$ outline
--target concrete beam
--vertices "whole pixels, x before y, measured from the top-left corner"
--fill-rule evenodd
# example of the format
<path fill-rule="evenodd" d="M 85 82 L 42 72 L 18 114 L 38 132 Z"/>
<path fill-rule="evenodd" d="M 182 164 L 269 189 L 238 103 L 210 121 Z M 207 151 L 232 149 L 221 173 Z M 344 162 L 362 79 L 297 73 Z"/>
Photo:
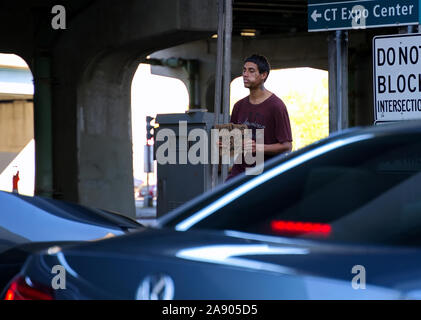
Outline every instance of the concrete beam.
<path fill-rule="evenodd" d="M 254 53 L 259 53 L 267 56 L 273 69 L 303 67 L 312 67 L 327 70 L 328 66 L 327 55 L 327 45 L 326 34 L 298 34 L 294 36 L 249 38 L 243 37 L 233 37 L 232 46 L 232 79 L 241 75 L 243 64 L 243 60 L 248 56 Z M 156 52 L 151 55 L 152 58 L 165 59 L 173 57 L 177 57 L 187 59 L 197 59 L 200 64 L 200 87 L 202 106 L 210 111 L 213 111 L 214 91 L 214 84 L 216 65 L 216 39 L 208 38 L 209 39 L 192 42 Z M 188 75 L 183 68 L 171 68 L 160 66 L 152 66 L 152 73 L 159 75 L 177 78 L 183 81 L 188 89 Z"/>
<path fill-rule="evenodd" d="M 128 0 L 116 2 L 111 0 L 97 1 L 62 1 L 70 14 L 66 30 L 49 30 L 52 6 L 57 3 L 52 0 L 17 1 L 7 7 L 7 15 L 0 9 L 0 17 L 6 18 L 0 24 L 0 51 L 20 54 L 32 69 L 33 52 L 48 53 L 51 58 L 52 72 L 53 174 L 54 197 L 115 211 L 134 217 L 135 213 L 133 189 L 130 94 L 132 77 L 140 60 L 150 53 L 165 48 L 208 37 L 216 31 L 216 9 L 214 0 Z"/>

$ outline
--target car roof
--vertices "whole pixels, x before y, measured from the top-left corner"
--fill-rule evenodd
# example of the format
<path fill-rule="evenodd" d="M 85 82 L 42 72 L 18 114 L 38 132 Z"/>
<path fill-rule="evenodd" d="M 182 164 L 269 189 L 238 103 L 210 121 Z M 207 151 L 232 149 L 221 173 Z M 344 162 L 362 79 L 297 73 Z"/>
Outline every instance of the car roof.
<path fill-rule="evenodd" d="M 276 156 L 265 162 L 265 168 L 269 169 L 278 165 L 281 163 L 306 152 L 314 148 L 331 142 L 336 140 L 343 139 L 354 136 L 367 134 L 373 136 L 373 138 L 387 135 L 391 136 L 401 134 L 421 133 L 421 120 L 409 120 L 401 122 L 394 122 L 362 127 L 354 127 L 345 129 L 331 134 L 327 137 L 311 144 L 299 150 L 292 152 L 287 155 L 283 154 Z M 220 195 L 222 195 L 255 177 L 255 176 L 242 174 L 231 179 L 225 183 L 219 185 L 214 189 L 206 192 L 194 198 L 180 206 L 170 211 L 161 217 L 158 218 L 154 226 L 159 227 L 163 227 L 187 211 L 193 208 L 209 202 Z"/>

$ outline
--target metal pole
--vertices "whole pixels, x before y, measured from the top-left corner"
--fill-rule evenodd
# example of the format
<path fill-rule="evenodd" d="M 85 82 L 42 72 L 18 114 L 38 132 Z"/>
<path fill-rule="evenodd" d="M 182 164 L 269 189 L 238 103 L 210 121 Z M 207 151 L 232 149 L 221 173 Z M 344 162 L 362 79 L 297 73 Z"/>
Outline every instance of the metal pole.
<path fill-rule="evenodd" d="M 418 32 L 417 28 L 418 30 L 418 26 L 416 25 L 410 25 L 408 26 L 407 27 L 407 33 L 409 34 L 413 33 L 417 33 Z"/>
<path fill-rule="evenodd" d="M 336 41 L 335 43 L 336 36 L 335 32 L 331 32 L 328 36 L 328 64 L 329 86 L 329 134 L 337 131 L 337 110 L 336 101 L 337 101 L 336 97 L 338 92 L 336 86 Z"/>
<path fill-rule="evenodd" d="M 337 131 L 345 129 L 348 125 L 348 45 L 347 32 L 340 30 L 335 32 L 335 51 L 336 64 L 335 68 L 336 82 L 336 93 L 337 127 Z"/>
<path fill-rule="evenodd" d="M 41 54 L 36 56 L 34 64 L 34 84 L 35 88 L 34 97 L 34 125 L 35 147 L 35 194 L 48 197 L 53 197 L 53 156 L 52 117 L 52 107 L 51 84 L 51 62 L 50 57 Z"/>
<path fill-rule="evenodd" d="M 329 72 L 329 133 L 342 130 L 348 127 L 348 48 L 348 35 L 347 31 L 335 31 L 328 35 L 328 50 Z"/>
<path fill-rule="evenodd" d="M 225 0 L 225 9 L 224 48 L 224 64 L 223 87 L 223 122 L 228 124 L 230 117 L 230 93 L 231 71 L 231 53 L 232 31 L 232 0 Z M 222 180 L 224 182 L 228 175 L 228 165 L 222 165 Z"/>
<path fill-rule="evenodd" d="M 215 125 L 220 123 L 221 103 L 222 78 L 223 62 L 224 28 L 224 0 L 218 0 L 218 23 L 217 54 L 216 70 L 215 81 L 215 88 L 214 111 L 215 116 L 214 123 Z M 218 164 L 212 164 L 212 189 L 216 187 L 218 178 Z"/>
<path fill-rule="evenodd" d="M 343 129 L 342 126 L 342 113 L 343 109 L 342 94 L 342 86 L 343 88 L 342 79 L 342 71 L 341 73 L 342 67 L 342 51 L 341 40 L 343 31 L 338 30 L 337 32 L 336 30 L 336 40 L 335 38 L 336 44 L 336 79 L 337 97 L 336 101 L 337 113 L 337 130 L 339 131 Z"/>
<path fill-rule="evenodd" d="M 348 94 L 348 31 L 343 31 L 341 41 L 341 56 L 342 56 L 341 60 L 342 64 L 341 68 L 342 80 L 342 91 L 341 89 L 342 95 L 342 129 L 349 128 L 349 117 Z"/>
<path fill-rule="evenodd" d="M 232 0 L 225 0 L 225 19 L 224 42 L 224 60 L 223 89 L 223 115 L 224 123 L 228 123 L 230 116 L 230 93 L 231 71 L 231 53 L 232 31 Z"/>

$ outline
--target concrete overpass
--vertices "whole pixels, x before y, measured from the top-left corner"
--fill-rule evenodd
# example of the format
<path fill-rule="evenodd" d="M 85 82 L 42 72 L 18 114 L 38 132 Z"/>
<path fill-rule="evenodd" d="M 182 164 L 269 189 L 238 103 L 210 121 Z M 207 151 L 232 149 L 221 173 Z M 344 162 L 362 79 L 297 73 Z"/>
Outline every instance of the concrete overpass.
<path fill-rule="evenodd" d="M 150 54 L 152 58 L 163 59 L 174 57 L 198 61 L 196 94 L 192 96 L 191 78 L 185 69 L 154 66 L 153 73 L 180 78 L 190 87 L 191 106 L 213 109 L 216 43 L 211 37 L 217 30 L 216 0 L 126 0 L 117 2 L 110 0 L 66 0 L 59 2 L 66 10 L 66 28 L 57 30 L 52 27 L 53 14 L 52 9 L 57 3 L 52 0 L 17 0 L 0 2 L 0 52 L 17 54 L 26 60 L 34 76 L 34 126 L 36 145 L 36 194 L 44 195 L 117 211 L 134 217 L 130 101 L 131 82 L 137 66 Z M 262 53 L 269 58 L 274 68 L 310 67 L 328 70 L 328 33 L 307 33 L 307 0 L 269 0 L 258 2 L 234 0 L 234 13 L 232 78 L 240 75 L 243 58 L 253 52 Z M 371 53 L 371 40 L 374 35 L 399 32 L 396 28 L 349 32 L 349 126 L 372 124 Z M 251 28 L 257 36 L 250 38 L 242 37 L 240 32 Z"/>
<path fill-rule="evenodd" d="M 58 3 L 46 0 L 32 1 L 17 0 L 0 3 L 0 52 L 17 54 L 26 60 L 34 76 L 34 125 L 36 145 L 36 193 L 118 211 L 134 217 L 130 104 L 131 80 L 139 62 L 152 52 L 186 42 L 210 36 L 216 28 L 216 16 L 208 13 L 216 10 L 213 0 L 180 0 L 110 1 L 72 0 L 60 2 L 66 10 L 66 29 L 52 29 L 52 8 Z"/>

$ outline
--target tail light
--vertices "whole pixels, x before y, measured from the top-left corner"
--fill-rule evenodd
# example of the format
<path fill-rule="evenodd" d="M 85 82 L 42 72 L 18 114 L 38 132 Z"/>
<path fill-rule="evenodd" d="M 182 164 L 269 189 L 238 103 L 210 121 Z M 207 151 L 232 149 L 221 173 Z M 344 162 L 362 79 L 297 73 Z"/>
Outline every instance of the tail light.
<path fill-rule="evenodd" d="M 18 276 L 13 279 L 6 292 L 4 296 L 4 300 L 53 300 L 54 298 L 53 294 L 52 289 L 41 285 L 32 283 L 29 279 L 21 276 Z"/>
<path fill-rule="evenodd" d="M 324 236 L 329 236 L 332 230 L 331 226 L 328 224 L 318 223 L 302 222 L 275 220 L 271 222 L 271 229 L 276 232 L 280 233 L 297 235 L 302 234 L 310 233 L 315 235 Z"/>

